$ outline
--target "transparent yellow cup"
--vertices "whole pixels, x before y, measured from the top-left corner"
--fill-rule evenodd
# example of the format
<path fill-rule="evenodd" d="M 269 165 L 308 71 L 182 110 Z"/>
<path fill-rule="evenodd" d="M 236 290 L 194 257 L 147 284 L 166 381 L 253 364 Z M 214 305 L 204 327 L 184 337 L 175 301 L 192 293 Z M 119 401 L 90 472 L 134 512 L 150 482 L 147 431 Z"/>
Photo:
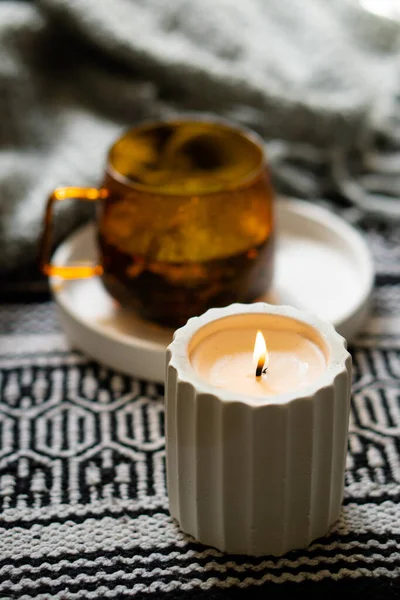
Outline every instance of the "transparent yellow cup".
<path fill-rule="evenodd" d="M 271 280 L 273 267 L 273 195 L 262 145 L 255 134 L 225 122 L 205 120 L 175 120 L 168 122 L 146 123 L 127 132 L 110 149 L 103 183 L 100 188 L 69 187 L 56 189 L 48 199 L 41 252 L 41 266 L 44 273 L 70 279 L 99 275 L 107 289 L 122 305 L 132 308 L 143 317 L 173 327 L 183 325 L 189 317 L 199 315 L 210 307 L 255 300 L 267 290 Z M 98 202 L 97 233 L 100 264 L 60 266 L 50 263 L 52 213 L 54 202 L 69 198 Z"/>

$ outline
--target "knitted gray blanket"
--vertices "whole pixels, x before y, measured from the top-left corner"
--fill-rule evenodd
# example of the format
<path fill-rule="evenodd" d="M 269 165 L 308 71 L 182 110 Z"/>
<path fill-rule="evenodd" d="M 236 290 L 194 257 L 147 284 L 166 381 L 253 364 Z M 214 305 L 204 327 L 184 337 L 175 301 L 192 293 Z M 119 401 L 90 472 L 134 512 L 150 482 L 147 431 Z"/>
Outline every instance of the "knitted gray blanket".
<path fill-rule="evenodd" d="M 99 184 L 108 146 L 123 129 L 145 118 L 171 116 L 183 111 L 213 112 L 254 128 L 264 137 L 276 186 L 281 192 L 312 199 L 341 194 L 356 217 L 367 212 L 384 218 L 400 217 L 399 191 L 400 141 L 399 72 L 400 24 L 395 18 L 366 10 L 367 0 L 301 0 L 248 0 L 240 2 L 226 0 L 38 0 L 34 3 L 13 0 L 0 2 L 0 192 L 0 275 L 31 262 L 39 233 L 46 196 L 57 185 Z M 58 229 L 61 237 L 82 217 L 73 203 L 65 204 Z M 376 10 L 388 7 L 388 1 L 377 3 Z"/>

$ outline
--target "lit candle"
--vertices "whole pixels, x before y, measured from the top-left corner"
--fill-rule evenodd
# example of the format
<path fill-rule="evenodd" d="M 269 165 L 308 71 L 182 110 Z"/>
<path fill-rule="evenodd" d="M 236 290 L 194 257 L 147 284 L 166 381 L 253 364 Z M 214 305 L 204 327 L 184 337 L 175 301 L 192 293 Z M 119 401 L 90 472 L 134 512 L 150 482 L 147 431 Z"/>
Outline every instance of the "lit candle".
<path fill-rule="evenodd" d="M 170 511 L 183 530 L 201 542 L 227 552 L 256 555 L 271 554 L 280 555 L 292 549 L 305 547 L 313 540 L 325 534 L 340 515 L 343 491 L 350 397 L 351 359 L 344 340 L 330 324 L 291 308 L 261 304 L 235 305 L 209 311 L 200 317 L 189 320 L 186 326 L 175 332 L 174 340 L 167 350 L 166 411 L 167 478 Z"/>
<path fill-rule="evenodd" d="M 190 354 L 190 361 L 196 372 L 211 385 L 251 396 L 275 396 L 294 390 L 298 390 L 312 383 L 326 368 L 326 358 L 322 349 L 310 336 L 306 337 L 295 330 L 295 324 L 288 318 L 286 323 L 279 329 L 264 329 L 258 333 L 254 344 L 255 328 L 235 327 L 233 322 L 231 327 L 218 330 L 201 341 Z M 268 365 L 268 371 L 263 374 L 264 367 Z"/>

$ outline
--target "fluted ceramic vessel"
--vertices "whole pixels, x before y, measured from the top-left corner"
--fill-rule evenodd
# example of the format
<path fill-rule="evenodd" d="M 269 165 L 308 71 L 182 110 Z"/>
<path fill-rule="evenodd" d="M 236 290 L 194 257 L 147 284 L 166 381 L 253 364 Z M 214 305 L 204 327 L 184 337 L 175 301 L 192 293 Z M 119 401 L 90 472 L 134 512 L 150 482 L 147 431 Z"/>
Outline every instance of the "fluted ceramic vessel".
<path fill-rule="evenodd" d="M 343 495 L 351 384 L 351 358 L 344 339 L 327 323 L 289 307 L 278 307 L 260 303 L 252 305 L 234 305 L 221 309 L 212 309 L 200 317 L 190 319 L 186 326 L 177 331 L 167 351 L 166 407 L 167 481 L 171 515 L 179 522 L 181 529 L 203 543 L 227 552 L 254 555 L 280 555 L 293 549 L 306 547 L 312 540 L 326 534 L 340 514 Z M 192 340 L 220 326 L 221 319 L 248 314 L 261 319 L 282 316 L 294 319 L 315 330 L 326 345 L 327 369 L 315 383 L 303 389 L 276 397 L 248 398 L 230 391 L 216 388 L 200 378 L 190 363 L 189 350 Z"/>

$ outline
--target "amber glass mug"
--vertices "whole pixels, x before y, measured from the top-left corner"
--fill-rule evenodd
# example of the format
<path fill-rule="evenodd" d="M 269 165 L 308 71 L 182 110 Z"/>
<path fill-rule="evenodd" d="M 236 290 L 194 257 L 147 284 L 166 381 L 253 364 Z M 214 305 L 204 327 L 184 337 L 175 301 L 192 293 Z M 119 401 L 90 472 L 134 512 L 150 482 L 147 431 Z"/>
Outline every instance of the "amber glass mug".
<path fill-rule="evenodd" d="M 175 120 L 143 125 L 130 130 L 110 148 L 103 185 L 99 188 L 66 187 L 56 189 L 48 199 L 41 253 L 41 264 L 44 274 L 69 279 L 101 276 L 106 290 L 125 307 L 131 307 L 144 318 L 172 327 L 181 326 L 190 317 L 200 314 L 210 307 L 222 306 L 235 302 L 249 302 L 258 298 L 269 288 L 273 267 L 273 195 L 261 142 L 253 133 L 220 121 L 200 120 Z M 58 266 L 50 262 L 53 203 L 69 198 L 98 202 L 97 237 L 100 256 L 99 264 Z"/>

